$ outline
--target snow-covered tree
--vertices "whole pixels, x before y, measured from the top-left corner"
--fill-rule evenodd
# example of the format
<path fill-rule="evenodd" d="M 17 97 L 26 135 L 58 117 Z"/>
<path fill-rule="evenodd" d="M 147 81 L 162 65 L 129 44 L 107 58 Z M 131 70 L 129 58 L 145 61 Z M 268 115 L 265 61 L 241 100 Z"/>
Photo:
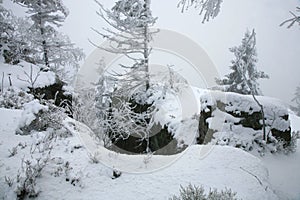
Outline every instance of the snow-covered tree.
<path fill-rule="evenodd" d="M 75 48 L 73 42 L 72 44 L 68 37 L 58 32 L 56 29 L 58 27 L 63 23 L 66 18 L 68 14 L 68 10 L 64 6 L 61 0 L 12 0 L 16 3 L 29 9 L 27 11 L 33 23 L 28 28 L 26 35 L 30 35 L 31 41 L 29 41 L 31 49 L 35 49 L 34 57 L 34 61 L 38 64 L 43 64 L 46 68 L 54 71 L 59 75 L 63 68 L 68 65 L 74 68 L 78 68 L 78 61 L 83 59 L 83 53 L 81 49 Z M 62 79 L 63 75 L 58 78 Z"/>
<path fill-rule="evenodd" d="M 9 22 L 9 18 L 10 19 L 13 17 L 11 12 L 6 9 L 1 5 L 2 3 L 2 1 L 0 1 L 0 56 L 1 60 L 3 58 L 3 54 L 5 50 L 9 50 L 9 46 L 8 48 L 9 43 L 11 43 L 11 36 L 14 30 L 12 26 Z"/>
<path fill-rule="evenodd" d="M 292 108 L 295 110 L 298 116 L 299 115 L 300 117 L 300 87 L 299 85 L 296 89 L 296 91 L 294 95 L 296 96 L 291 100 L 296 103 L 296 106 Z"/>
<path fill-rule="evenodd" d="M 7 23 L 7 19 L 11 14 L 11 13 L 1 5 L 2 4 L 2 0 L 0 3 L 0 24 L 1 26 L 0 25 L 1 40 L 1 44 L 2 46 L 4 41 L 3 41 L 6 36 L 7 38 L 7 31 L 11 31 L 12 29 L 12 28 L 8 22 Z"/>
<path fill-rule="evenodd" d="M 15 2 L 23 6 L 28 8 L 27 12 L 34 23 L 32 29 L 38 30 L 39 34 L 36 40 L 40 43 L 41 47 L 41 52 L 43 56 L 42 59 L 46 67 L 50 68 L 49 56 L 48 53 L 50 45 L 47 40 L 51 37 L 51 34 L 55 31 L 52 25 L 58 26 L 64 21 L 68 14 L 68 12 L 60 0 L 12 0 Z"/>
<path fill-rule="evenodd" d="M 128 59 L 120 65 L 122 70 L 118 72 L 111 72 L 111 77 L 102 76 L 97 86 L 97 97 L 96 108 L 99 110 L 98 115 L 103 132 L 102 134 L 107 136 L 112 142 L 117 142 L 120 140 L 126 140 L 129 136 L 134 135 L 138 137 L 141 143 L 146 141 L 148 147 L 149 145 L 149 134 L 151 117 L 153 109 L 152 102 L 148 101 L 151 94 L 149 68 L 149 58 L 151 51 L 149 44 L 152 39 L 153 34 L 158 31 L 150 29 L 154 24 L 156 20 L 151 14 L 150 5 L 150 0 L 118 0 L 113 7 L 109 10 L 96 0 L 100 8 L 97 14 L 110 25 L 110 28 L 106 28 L 102 31 L 94 29 L 96 32 L 109 42 L 109 48 L 98 47 L 112 53 L 123 55 Z M 113 85 L 113 91 L 106 92 L 108 85 Z M 150 151 L 147 147 L 146 152 Z"/>
<path fill-rule="evenodd" d="M 29 28 L 32 24 L 27 20 L 29 19 L 20 18 L 15 16 L 11 13 L 10 15 L 7 15 L 5 21 L 9 24 L 9 28 L 3 33 L 0 40 L 2 41 L 1 48 L 2 55 L 4 58 L 4 62 L 12 64 L 16 64 L 20 62 L 20 60 L 24 60 L 31 63 L 35 64 L 33 57 L 33 56 L 36 52 L 35 48 L 30 47 L 31 42 L 32 38 L 31 34 L 27 34 L 30 32 Z"/>
<path fill-rule="evenodd" d="M 225 79 L 221 80 L 217 79 L 216 82 L 222 85 L 229 86 L 227 91 L 235 92 L 243 94 L 250 94 L 261 109 L 261 115 L 263 130 L 263 138 L 267 143 L 268 137 L 266 132 L 266 128 L 264 108 L 262 104 L 257 100 L 256 95 L 260 94 L 259 86 L 257 80 L 257 79 L 262 78 L 269 78 L 264 72 L 257 71 L 256 66 L 257 59 L 256 46 L 256 34 L 253 28 L 251 33 L 247 30 L 240 46 L 231 48 L 230 51 L 234 53 L 235 57 L 232 61 L 232 65 L 231 67 L 234 71 L 230 74 Z"/>
<path fill-rule="evenodd" d="M 269 77 L 263 72 L 257 70 L 256 66 L 257 60 L 256 43 L 256 39 L 254 29 L 252 33 L 248 31 L 246 32 L 241 45 L 229 49 L 234 54 L 235 58 L 231 61 L 232 65 L 229 67 L 232 71 L 230 74 L 226 75 L 224 79 L 216 79 L 217 84 L 224 86 L 226 91 L 239 93 L 242 94 L 252 94 L 257 95 L 261 94 L 259 86 L 258 79 L 265 78 Z"/>
<path fill-rule="evenodd" d="M 296 13 L 290 12 L 293 17 L 289 19 L 286 20 L 279 25 L 282 26 L 286 24 L 288 24 L 287 28 L 291 28 L 295 23 L 299 23 L 297 24 L 300 25 L 300 16 L 295 14 Z M 296 7 L 296 11 L 299 12 L 300 12 L 300 7 Z"/>
<path fill-rule="evenodd" d="M 123 79 L 130 83 L 131 86 L 140 87 L 143 83 L 148 90 L 150 86 L 149 69 L 149 58 L 151 50 L 149 44 L 155 31 L 149 29 L 154 25 L 156 19 L 151 15 L 150 4 L 150 0 L 118 0 L 110 11 L 105 9 L 102 4 L 96 1 L 100 7 L 100 10 L 96 13 L 109 24 L 111 28 L 104 29 L 104 34 L 100 31 L 94 30 L 110 42 L 110 47 L 103 49 L 112 53 L 121 54 L 127 57 L 134 63 L 129 66 L 127 65 L 122 65 L 126 72 L 119 74 L 114 74 L 120 77 L 124 75 Z"/>
<path fill-rule="evenodd" d="M 26 19 L 14 16 L 12 12 L 6 9 L 0 4 L 0 43 L 0 60 L 2 57 L 4 62 L 12 64 L 17 64 L 20 60 L 24 60 L 28 62 L 32 61 L 31 57 L 35 49 L 29 47 L 30 41 L 33 37 L 29 34 L 28 34 L 31 23 Z"/>
<path fill-rule="evenodd" d="M 219 14 L 220 10 L 221 4 L 223 0 L 180 0 L 177 6 L 182 9 L 180 10 L 183 12 L 188 9 L 188 8 L 193 7 L 196 9 L 199 9 L 200 11 L 199 15 L 203 15 L 203 18 L 202 23 L 208 22 L 212 17 L 212 19 L 214 18 Z"/>

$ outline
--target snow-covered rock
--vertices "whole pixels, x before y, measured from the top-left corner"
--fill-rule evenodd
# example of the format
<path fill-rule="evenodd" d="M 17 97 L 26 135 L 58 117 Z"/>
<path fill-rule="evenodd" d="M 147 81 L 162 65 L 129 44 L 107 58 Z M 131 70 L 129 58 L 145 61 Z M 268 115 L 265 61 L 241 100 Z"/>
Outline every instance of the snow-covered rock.
<path fill-rule="evenodd" d="M 212 141 L 212 140 L 218 144 L 235 146 L 249 151 L 254 148 L 254 143 L 262 141 L 263 131 L 261 108 L 253 98 L 251 95 L 243 95 L 235 93 L 216 91 L 198 89 L 201 111 L 200 110 L 199 129 L 199 133 L 198 144 L 207 143 Z M 258 101 L 263 105 L 264 109 L 266 127 L 266 131 L 270 139 L 283 140 L 287 144 L 291 141 L 291 132 L 288 109 L 280 100 L 261 96 L 257 96 Z"/>

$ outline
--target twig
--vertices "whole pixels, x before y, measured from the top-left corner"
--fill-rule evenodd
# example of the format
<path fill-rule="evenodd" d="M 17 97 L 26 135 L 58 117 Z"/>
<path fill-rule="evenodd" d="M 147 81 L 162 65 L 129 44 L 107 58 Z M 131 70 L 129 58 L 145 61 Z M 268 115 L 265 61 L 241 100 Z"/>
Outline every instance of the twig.
<path fill-rule="evenodd" d="M 4 84 L 4 71 L 2 74 L 2 80 L 1 91 L 3 94 Z"/>
<path fill-rule="evenodd" d="M 249 171 L 241 167 L 239 168 L 251 175 L 256 178 L 260 185 L 264 187 L 262 182 L 256 175 Z M 267 190 L 267 187 L 264 189 Z"/>

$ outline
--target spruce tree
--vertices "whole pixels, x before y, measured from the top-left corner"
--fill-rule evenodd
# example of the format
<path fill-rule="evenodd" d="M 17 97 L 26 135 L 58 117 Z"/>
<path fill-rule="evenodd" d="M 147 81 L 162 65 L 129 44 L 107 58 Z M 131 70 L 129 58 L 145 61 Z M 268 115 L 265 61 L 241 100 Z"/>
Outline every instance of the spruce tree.
<path fill-rule="evenodd" d="M 30 44 L 30 48 L 35 50 L 33 57 L 36 64 L 42 64 L 45 70 L 51 70 L 55 72 L 60 80 L 63 80 L 68 72 L 64 71 L 64 67 L 69 66 L 74 69 L 79 68 L 78 61 L 83 59 L 84 55 L 82 50 L 78 48 L 74 47 L 74 45 L 66 35 L 62 34 L 57 31 L 57 27 L 61 26 L 64 21 L 68 15 L 68 11 L 63 4 L 61 0 L 12 0 L 16 3 L 24 7 L 28 8 L 27 12 L 32 22 L 31 26 L 27 28 L 27 33 L 31 38 Z"/>
<path fill-rule="evenodd" d="M 229 68 L 233 71 L 222 79 L 216 79 L 217 84 L 224 86 L 226 91 L 239 93 L 242 94 L 247 94 L 260 95 L 261 93 L 259 86 L 258 80 L 262 78 L 270 78 L 265 73 L 257 70 L 256 66 L 257 60 L 256 43 L 256 39 L 254 29 L 252 33 L 248 31 L 246 32 L 244 37 L 242 40 L 242 44 L 238 46 L 230 48 L 230 52 L 234 54 L 235 58 L 231 61 L 232 65 Z"/>
<path fill-rule="evenodd" d="M 105 9 L 102 4 L 96 1 L 100 7 L 99 12 L 96 13 L 111 26 L 103 31 L 94 30 L 110 42 L 110 47 L 103 49 L 109 52 L 126 56 L 133 64 L 127 65 L 121 65 L 124 69 L 125 73 L 115 74 L 130 83 L 130 85 L 123 85 L 123 89 L 131 90 L 142 85 L 145 85 L 146 90 L 150 88 L 149 65 L 149 58 L 151 51 L 149 44 L 155 31 L 150 29 L 154 24 L 156 20 L 151 14 L 150 5 L 150 0 L 118 0 L 111 10 Z"/>
<path fill-rule="evenodd" d="M 257 80 L 259 78 L 269 78 L 264 72 L 260 72 L 256 70 L 256 66 L 255 65 L 257 61 L 256 44 L 256 34 L 253 28 L 251 33 L 247 30 L 245 35 L 240 46 L 229 49 L 235 54 L 235 59 L 232 60 L 232 69 L 234 70 L 231 74 L 227 75 L 227 78 L 220 80 L 217 79 L 217 83 L 228 86 L 227 90 L 233 92 L 237 92 L 243 94 L 251 94 L 254 100 L 260 108 L 262 124 L 263 140 L 267 143 L 268 141 L 268 136 L 266 132 L 266 126 L 265 119 L 264 106 L 260 103 L 256 97 L 259 93 L 259 86 Z"/>
<path fill-rule="evenodd" d="M 110 72 L 106 73 L 109 77 L 102 76 L 98 84 L 97 108 L 99 109 L 98 116 L 101 120 L 99 124 L 103 130 L 103 134 L 119 147 L 128 151 L 150 153 L 150 136 L 151 128 L 154 124 L 153 114 L 157 111 L 154 104 L 155 99 L 151 97 L 154 91 L 150 83 L 149 66 L 149 59 L 151 52 L 151 48 L 149 45 L 153 35 L 158 31 L 150 28 L 156 23 L 156 18 L 152 16 L 150 8 L 150 0 L 118 0 L 110 10 L 106 9 L 102 4 L 96 1 L 100 7 L 98 15 L 107 22 L 110 28 L 106 28 L 102 31 L 93 29 L 110 43 L 109 47 L 105 48 L 98 46 L 100 48 L 111 53 L 122 55 L 127 58 L 126 62 L 120 63 L 121 69 L 119 72 Z M 113 91 L 110 91 L 108 95 L 101 95 L 107 88 L 108 80 L 110 85 L 114 85 Z M 109 106 L 102 104 L 104 99 L 109 99 Z M 116 84 L 110 84 L 113 79 Z"/>
<path fill-rule="evenodd" d="M 8 51 L 9 50 L 9 46 L 12 41 L 12 35 L 14 30 L 13 26 L 9 23 L 10 19 L 13 17 L 11 12 L 6 9 L 1 5 L 2 3 L 2 1 L 0 1 L 0 60 L 1 58 L 1 61 L 4 56 L 4 51 Z"/>

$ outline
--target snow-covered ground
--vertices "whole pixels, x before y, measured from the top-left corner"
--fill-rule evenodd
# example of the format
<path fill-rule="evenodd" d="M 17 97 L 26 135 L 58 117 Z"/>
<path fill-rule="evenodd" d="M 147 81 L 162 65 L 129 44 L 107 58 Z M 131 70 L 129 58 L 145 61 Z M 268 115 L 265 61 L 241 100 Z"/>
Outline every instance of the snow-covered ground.
<path fill-rule="evenodd" d="M 171 156 L 151 155 L 125 155 L 110 151 L 96 144 L 92 136 L 92 132 L 87 126 L 72 119 L 66 119 L 64 125 L 72 134 L 72 136 L 54 139 L 49 143 L 53 148 L 46 166 L 42 171 L 41 176 L 37 178 L 36 187 L 39 191 L 38 199 L 143 199 L 166 199 L 179 192 L 180 185 L 187 186 L 189 183 L 204 187 L 207 193 L 211 187 L 220 190 L 229 188 L 236 192 L 238 198 L 247 199 L 280 199 L 293 200 L 300 199 L 300 147 L 295 153 L 287 155 L 274 154 L 267 154 L 263 157 L 256 157 L 242 150 L 227 146 L 207 146 L 193 145 L 180 154 Z M 46 145 L 37 146 L 50 132 L 35 133 L 29 136 L 15 135 L 18 126 L 22 121 L 22 111 L 0 108 L 0 199 L 16 199 L 15 191 L 18 186 L 17 181 L 17 173 L 22 174 L 22 159 L 35 162 L 37 158 L 46 158 L 49 152 Z M 203 90 L 188 88 L 182 92 L 175 105 L 172 97 L 168 105 L 164 105 L 165 110 L 161 109 L 159 115 L 166 120 L 171 114 L 178 117 L 174 125 L 177 131 L 176 139 L 194 140 L 192 137 L 187 139 L 185 133 L 192 136 L 198 121 L 184 118 L 200 111 L 199 96 L 203 94 Z M 13 86 L 25 88 L 31 85 L 27 82 L 19 80 L 28 78 L 22 69 L 12 68 L 3 66 L 5 73 L 4 79 L 5 87 L 9 85 L 8 76 L 11 76 Z M 291 113 L 290 115 L 292 130 L 300 130 L 300 118 Z M 51 78 L 46 80 L 42 74 L 37 78 L 36 86 L 42 81 L 44 86 L 54 82 L 53 76 L 44 75 Z M 120 177 L 113 179 L 114 169 L 122 172 Z M 176 104 L 182 108 L 179 113 L 170 111 L 178 111 Z M 32 66 L 24 64 L 28 72 Z M 189 99 L 196 99 L 195 103 L 190 103 Z M 8 184 L 9 180 L 13 183 L 9 188 Z"/>
<path fill-rule="evenodd" d="M 299 191 L 300 179 L 299 167 L 300 155 L 299 148 L 295 154 L 285 155 L 267 155 L 261 159 L 241 150 L 230 147 L 218 146 L 209 147 L 205 146 L 192 146 L 175 158 L 171 156 L 132 156 L 117 154 L 104 149 L 99 149 L 102 153 L 97 159 L 101 161 L 109 159 L 120 166 L 106 166 L 101 163 L 92 163 L 88 155 L 90 148 L 84 147 L 78 134 L 88 134 L 89 129 L 82 124 L 71 120 L 67 123 L 71 131 L 73 125 L 73 136 L 59 139 L 54 142 L 50 160 L 42 172 L 42 176 L 37 179 L 37 185 L 41 191 L 37 199 L 165 199 L 179 192 L 180 185 L 186 186 L 190 183 L 197 185 L 203 185 L 207 191 L 210 187 L 220 189 L 230 188 L 237 193 L 237 196 L 243 199 L 279 199 L 294 199 L 299 199 L 300 195 Z M 21 115 L 21 110 L 0 109 L 0 184 L 0 199 L 14 199 L 15 195 L 13 191 L 14 185 L 10 188 L 5 182 L 5 176 L 15 180 L 17 173 L 21 166 L 21 158 L 30 158 L 29 152 L 31 144 L 37 141 L 43 133 L 26 136 L 15 135 L 15 131 L 18 125 Z M 9 150 L 20 143 L 28 145 L 24 148 L 18 147 L 18 152 L 15 156 L 9 157 Z M 125 167 L 120 178 L 113 179 L 113 167 L 118 168 Z M 136 172 L 126 170 L 124 160 L 136 167 Z M 299 128 L 299 118 L 293 116 L 293 129 Z M 167 162 L 174 161 L 160 169 L 154 167 L 159 163 Z M 34 156 L 40 155 L 35 151 Z M 66 175 L 63 171 L 69 171 Z M 68 161 L 69 167 L 65 166 Z M 71 180 L 66 181 L 67 177 Z"/>
<path fill-rule="evenodd" d="M 166 160 L 170 156 L 160 156 L 144 157 L 143 161 L 137 158 L 141 156 L 127 156 L 106 151 L 108 157 L 103 159 L 112 159 L 121 162 L 125 159 L 130 161 L 141 169 L 141 173 L 128 172 L 124 171 L 120 177 L 112 180 L 113 169 L 100 163 L 96 164 L 91 162 L 91 160 L 88 156 L 88 149 L 82 145 L 82 142 L 75 131 L 89 130 L 82 124 L 68 122 L 69 126 L 73 125 L 73 136 L 66 138 L 59 138 L 53 142 L 53 149 L 51 153 L 51 158 L 48 162 L 47 166 L 43 169 L 41 177 L 37 178 L 37 186 L 41 191 L 37 199 L 167 199 L 173 194 L 178 194 L 180 185 L 186 186 L 190 183 L 197 185 L 203 185 L 207 191 L 210 187 L 220 189 L 230 188 L 237 193 L 238 197 L 244 199 L 278 199 L 269 183 L 269 179 L 268 172 L 259 158 L 252 155 L 241 150 L 230 147 L 214 146 L 215 147 L 199 146 L 191 146 L 184 152 L 179 155 L 175 162 L 158 170 L 147 172 L 147 170 L 160 161 Z M 21 111 L 15 110 L 0 109 L 0 153 L 0 196 L 1 199 L 15 199 L 14 189 L 16 183 L 10 188 L 5 182 L 5 176 L 16 180 L 17 171 L 21 169 L 21 158 L 30 159 L 30 147 L 32 143 L 36 143 L 40 137 L 47 133 L 41 133 L 30 136 L 25 136 L 15 135 L 15 131 L 21 116 Z M 15 156 L 9 157 L 9 150 L 20 143 L 28 145 L 24 148 L 18 147 L 18 152 Z M 44 155 L 37 151 L 32 155 L 36 157 Z M 209 153 L 204 154 L 205 149 L 209 148 Z"/>
<path fill-rule="evenodd" d="M 4 89 L 11 85 L 11 86 L 16 87 L 22 89 L 26 89 L 29 87 L 41 87 L 48 86 L 55 83 L 55 75 L 54 73 L 49 71 L 47 72 L 40 71 L 40 67 L 36 65 L 31 64 L 24 61 L 23 61 L 16 65 L 9 65 L 11 64 L 0 63 L 0 72 L 1 78 L 3 81 L 3 85 Z"/>
<path fill-rule="evenodd" d="M 299 138 L 297 145 L 298 147 L 296 152 L 288 155 L 268 154 L 261 158 L 264 165 L 269 171 L 269 180 L 276 194 L 282 199 L 296 200 L 300 199 L 300 143 Z M 292 131 L 300 131 L 300 118 L 293 114 L 290 114 L 291 125 Z"/>

